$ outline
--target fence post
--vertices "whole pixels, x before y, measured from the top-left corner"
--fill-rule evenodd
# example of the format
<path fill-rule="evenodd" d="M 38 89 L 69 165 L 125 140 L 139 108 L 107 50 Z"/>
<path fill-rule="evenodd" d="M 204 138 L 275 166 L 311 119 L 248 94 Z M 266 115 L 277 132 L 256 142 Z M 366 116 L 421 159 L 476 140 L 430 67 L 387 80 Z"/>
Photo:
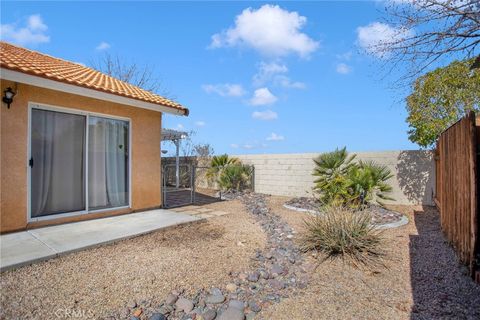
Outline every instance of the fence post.
<path fill-rule="evenodd" d="M 255 192 L 255 169 L 254 165 L 251 165 L 252 171 L 251 177 L 251 181 L 252 191 Z"/>

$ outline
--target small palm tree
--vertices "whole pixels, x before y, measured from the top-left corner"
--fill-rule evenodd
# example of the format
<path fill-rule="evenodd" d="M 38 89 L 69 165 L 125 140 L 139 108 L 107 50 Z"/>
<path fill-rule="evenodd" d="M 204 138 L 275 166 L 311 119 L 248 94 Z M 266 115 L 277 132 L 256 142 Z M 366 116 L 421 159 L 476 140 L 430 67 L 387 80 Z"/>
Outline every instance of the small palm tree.
<path fill-rule="evenodd" d="M 239 191 L 244 189 L 247 184 L 250 174 L 249 167 L 241 164 L 234 164 L 236 165 L 231 165 L 224 167 L 224 168 L 219 176 L 218 181 L 219 186 L 224 190 L 235 190 Z"/>
<path fill-rule="evenodd" d="M 345 147 L 341 149 L 337 148 L 335 151 L 322 154 L 313 160 L 316 166 L 312 175 L 316 177 L 314 189 L 320 194 L 321 203 L 328 204 L 340 202 L 345 202 L 348 196 L 347 187 L 348 182 L 346 178 L 348 172 L 354 164 L 353 161 L 356 155 L 349 155 Z"/>
<path fill-rule="evenodd" d="M 387 195 L 392 191 L 392 187 L 386 182 L 393 176 L 388 168 L 373 161 L 359 161 L 359 163 L 349 171 L 348 176 L 350 191 L 352 195 L 352 205 L 364 205 L 368 203 L 376 203 L 383 205 L 382 200 L 394 200 Z"/>
<path fill-rule="evenodd" d="M 237 158 L 232 158 L 227 155 L 227 154 L 217 156 L 213 156 L 210 163 L 210 167 L 207 171 L 206 173 L 206 177 L 211 181 L 213 181 L 217 179 L 221 174 L 221 173 L 227 166 L 240 164 L 240 160 Z"/>

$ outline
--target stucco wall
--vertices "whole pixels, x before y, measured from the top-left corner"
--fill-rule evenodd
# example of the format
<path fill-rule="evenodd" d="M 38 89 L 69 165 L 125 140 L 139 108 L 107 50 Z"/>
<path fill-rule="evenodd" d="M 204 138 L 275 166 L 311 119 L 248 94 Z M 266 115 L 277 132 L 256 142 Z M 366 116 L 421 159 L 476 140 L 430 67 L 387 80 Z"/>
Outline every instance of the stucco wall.
<path fill-rule="evenodd" d="M 395 199 L 394 203 L 401 204 L 417 204 L 434 205 L 432 198 L 434 190 L 434 162 L 432 153 L 428 151 L 388 151 L 384 152 L 356 152 L 358 160 L 373 160 L 381 164 L 388 166 L 394 175 L 390 182 L 393 189 L 391 196 Z M 305 153 L 303 154 L 273 154 L 251 155 L 233 155 L 241 159 L 243 163 L 255 166 L 255 191 L 267 194 L 289 196 L 305 196 L 312 195 L 312 189 L 314 178 L 312 174 L 314 167 L 313 158 L 318 156 L 318 153 Z"/>
<path fill-rule="evenodd" d="M 1 80 L 1 93 L 8 87 L 15 88 L 16 94 L 10 110 L 2 103 L 0 107 L 1 138 L 0 174 L 1 178 L 0 189 L 0 232 L 22 229 L 27 228 L 27 168 L 28 102 L 32 102 L 93 112 L 124 117 L 131 119 L 130 129 L 132 136 L 131 154 L 132 202 L 132 209 L 103 213 L 87 214 L 59 220 L 54 222 L 66 222 L 128 212 L 132 210 L 138 210 L 157 207 L 161 206 L 160 161 L 161 113 L 103 101 L 22 84 L 16 84 Z M 34 225 L 46 224 L 45 221 Z"/>

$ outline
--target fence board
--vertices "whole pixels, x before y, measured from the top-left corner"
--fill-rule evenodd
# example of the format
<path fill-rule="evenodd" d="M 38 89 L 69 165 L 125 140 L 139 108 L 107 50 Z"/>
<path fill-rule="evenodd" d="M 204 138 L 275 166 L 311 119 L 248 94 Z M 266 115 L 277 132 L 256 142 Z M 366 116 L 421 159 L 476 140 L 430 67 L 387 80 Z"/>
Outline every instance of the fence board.
<path fill-rule="evenodd" d="M 476 278 L 476 257 L 478 246 L 478 213 L 477 198 L 478 192 L 477 187 L 477 142 L 475 113 L 471 112 L 466 116 L 442 133 L 437 143 L 436 158 L 436 197 L 435 201 L 440 211 L 442 228 L 447 238 L 454 246 L 461 261 L 469 267 L 472 277 Z"/>

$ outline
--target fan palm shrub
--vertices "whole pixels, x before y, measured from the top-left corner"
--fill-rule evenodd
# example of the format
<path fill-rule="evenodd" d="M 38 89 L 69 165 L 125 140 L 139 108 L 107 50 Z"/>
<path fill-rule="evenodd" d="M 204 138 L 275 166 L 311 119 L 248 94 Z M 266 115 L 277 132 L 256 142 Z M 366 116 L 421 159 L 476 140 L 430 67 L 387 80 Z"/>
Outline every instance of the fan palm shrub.
<path fill-rule="evenodd" d="M 210 167 L 207 171 L 206 173 L 206 177 L 211 180 L 217 180 L 222 170 L 226 167 L 230 165 L 235 165 L 240 164 L 240 160 L 238 158 L 230 157 L 226 154 L 225 154 L 217 156 L 213 156 L 210 162 Z"/>
<path fill-rule="evenodd" d="M 383 200 L 394 200 L 387 195 L 392 191 L 392 187 L 388 184 L 388 180 L 393 176 L 388 168 L 373 161 L 364 161 L 354 162 L 355 155 L 349 155 L 345 147 L 328 153 L 322 154 L 314 160 L 316 166 L 313 175 L 316 176 L 314 190 L 319 196 L 320 202 L 324 205 L 360 207 L 370 203 L 383 205 Z"/>
<path fill-rule="evenodd" d="M 366 162 L 360 161 L 356 166 L 352 167 L 348 174 L 348 178 L 352 197 L 351 199 L 352 205 L 363 206 L 369 203 L 383 205 L 383 200 L 394 200 L 387 195 L 392 191 L 392 187 L 388 184 L 388 180 L 393 177 L 390 170 L 386 166 L 378 164 L 373 161 L 368 161 Z"/>
<path fill-rule="evenodd" d="M 354 164 L 353 161 L 356 155 L 349 155 L 345 147 L 341 149 L 337 148 L 335 151 L 322 154 L 313 160 L 315 164 L 315 168 L 313 174 L 316 177 L 315 182 L 314 191 L 318 192 L 321 203 L 326 204 L 335 204 L 339 205 L 347 202 L 350 197 L 348 190 L 348 184 L 347 174 Z"/>
<path fill-rule="evenodd" d="M 229 191 L 230 190 L 235 190 L 237 191 L 245 189 L 250 177 L 250 167 L 240 164 L 235 164 L 233 165 L 229 165 L 225 167 L 220 174 L 218 179 L 218 183 L 221 189 Z"/>

